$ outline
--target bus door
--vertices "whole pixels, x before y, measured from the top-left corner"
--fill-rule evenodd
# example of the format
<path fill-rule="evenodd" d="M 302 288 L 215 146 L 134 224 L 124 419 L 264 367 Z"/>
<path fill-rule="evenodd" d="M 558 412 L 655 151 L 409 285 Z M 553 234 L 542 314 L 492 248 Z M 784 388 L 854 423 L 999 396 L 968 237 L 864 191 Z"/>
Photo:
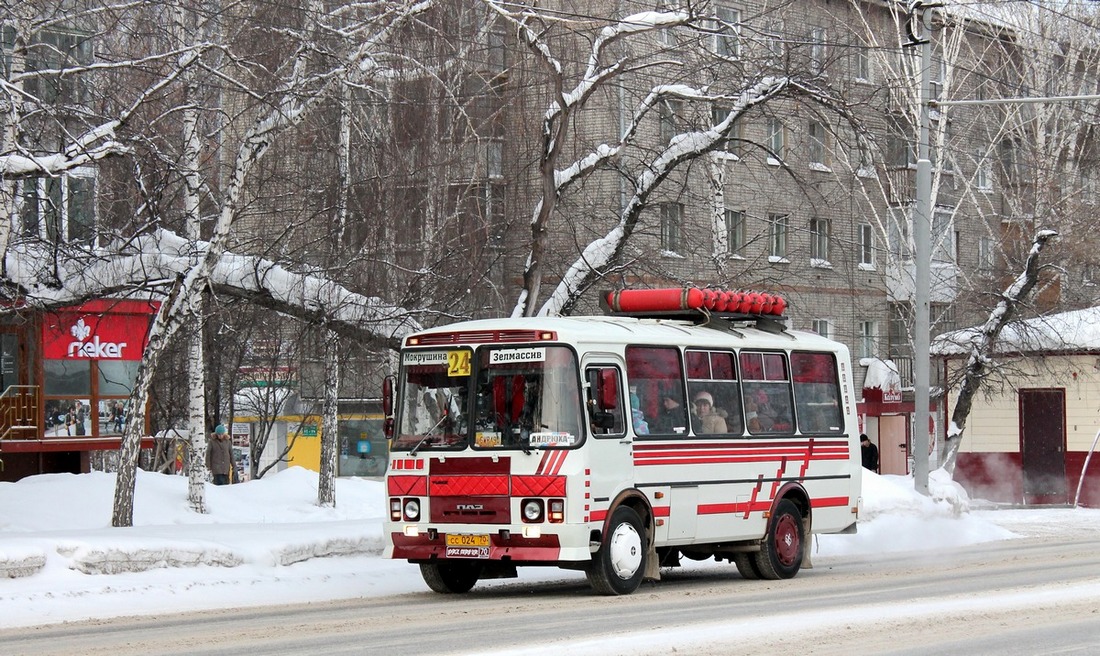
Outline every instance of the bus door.
<path fill-rule="evenodd" d="M 591 508 L 596 512 L 607 510 L 609 504 L 622 489 L 632 485 L 633 441 L 628 431 L 626 415 L 627 400 L 623 392 L 623 362 L 614 356 L 602 355 L 598 357 L 585 357 L 582 363 L 586 388 L 586 403 L 591 436 L 586 445 L 586 459 L 591 485 Z"/>

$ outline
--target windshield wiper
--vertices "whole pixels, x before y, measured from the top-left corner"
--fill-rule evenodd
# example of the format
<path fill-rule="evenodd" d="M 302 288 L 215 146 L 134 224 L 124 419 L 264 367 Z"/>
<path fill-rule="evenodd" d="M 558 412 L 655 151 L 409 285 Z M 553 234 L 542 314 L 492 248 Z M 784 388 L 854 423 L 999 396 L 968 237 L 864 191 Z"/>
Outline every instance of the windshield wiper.
<path fill-rule="evenodd" d="M 444 413 L 436 424 L 427 430 L 425 435 L 409 451 L 409 456 L 415 456 L 419 449 L 426 444 L 431 444 L 435 436 L 433 432 L 442 425 L 445 420 L 450 416 L 449 413 Z"/>
<path fill-rule="evenodd" d="M 428 434 L 422 438 L 410 449 L 409 454 L 411 456 L 415 456 L 417 452 L 420 448 L 426 444 L 431 444 L 435 436 Z"/>

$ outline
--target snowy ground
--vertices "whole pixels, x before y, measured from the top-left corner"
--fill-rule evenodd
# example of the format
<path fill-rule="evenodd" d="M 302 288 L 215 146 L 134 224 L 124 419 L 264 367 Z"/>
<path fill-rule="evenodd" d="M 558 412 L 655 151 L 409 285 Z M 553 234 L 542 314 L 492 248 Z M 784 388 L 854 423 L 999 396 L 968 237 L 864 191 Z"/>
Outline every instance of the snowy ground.
<path fill-rule="evenodd" d="M 0 483 L 0 628 L 35 625 L 94 618 L 376 596 L 427 590 L 415 566 L 382 559 L 381 525 L 384 507 L 382 482 L 372 480 L 338 479 L 336 509 L 316 506 L 317 474 L 298 467 L 255 481 L 227 487 L 207 486 L 208 514 L 200 515 L 187 510 L 185 478 L 139 472 L 133 528 L 110 528 L 115 477 L 107 474 L 33 476 L 18 483 Z M 971 503 L 960 489 L 933 473 L 932 499 L 914 494 L 911 479 L 864 472 L 863 508 L 857 535 L 819 536 L 815 557 L 921 550 L 932 550 L 1057 531 L 1100 531 L 1100 509 L 975 509 L 989 504 Z M 521 571 L 521 577 L 539 581 L 574 578 L 582 573 L 540 569 Z"/>

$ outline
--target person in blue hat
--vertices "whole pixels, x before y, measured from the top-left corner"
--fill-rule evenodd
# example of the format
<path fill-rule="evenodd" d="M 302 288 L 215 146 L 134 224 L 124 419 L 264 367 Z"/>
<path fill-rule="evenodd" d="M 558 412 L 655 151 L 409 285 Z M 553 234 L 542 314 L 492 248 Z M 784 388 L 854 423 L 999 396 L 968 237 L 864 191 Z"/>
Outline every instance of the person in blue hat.
<path fill-rule="evenodd" d="M 231 483 L 233 470 L 232 445 L 224 425 L 219 424 L 215 429 L 213 434 L 208 441 L 205 457 L 205 463 L 212 476 L 212 482 L 216 485 L 225 485 Z"/>

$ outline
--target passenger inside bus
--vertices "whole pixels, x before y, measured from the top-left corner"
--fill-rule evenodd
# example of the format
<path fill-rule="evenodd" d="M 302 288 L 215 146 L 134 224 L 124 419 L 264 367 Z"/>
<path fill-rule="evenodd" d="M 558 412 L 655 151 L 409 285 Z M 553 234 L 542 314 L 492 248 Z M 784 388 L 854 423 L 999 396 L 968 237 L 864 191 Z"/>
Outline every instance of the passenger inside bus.
<path fill-rule="evenodd" d="M 650 426 L 653 433 L 658 434 L 673 434 L 682 435 L 687 433 L 687 416 L 682 403 L 682 398 L 677 390 L 669 388 L 663 391 L 660 398 L 662 406 L 657 416 Z"/>
<path fill-rule="evenodd" d="M 636 391 L 632 389 L 629 396 L 630 402 L 632 424 L 637 435 L 646 435 L 650 432 L 648 423 L 645 418 L 641 405 L 640 399 Z"/>
<path fill-rule="evenodd" d="M 725 418 L 725 412 L 714 407 L 713 395 L 704 390 L 700 390 L 694 395 L 692 419 L 695 432 L 701 434 L 728 433 Z"/>
<path fill-rule="evenodd" d="M 773 430 L 777 421 L 777 413 L 770 402 L 768 394 L 762 390 L 757 392 L 755 400 L 759 419 L 763 430 Z"/>
<path fill-rule="evenodd" d="M 764 424 L 758 410 L 758 406 L 754 399 L 750 398 L 746 398 L 745 402 L 745 406 L 747 427 L 750 433 L 759 433 L 771 429 L 770 419 L 767 429 Z"/>

